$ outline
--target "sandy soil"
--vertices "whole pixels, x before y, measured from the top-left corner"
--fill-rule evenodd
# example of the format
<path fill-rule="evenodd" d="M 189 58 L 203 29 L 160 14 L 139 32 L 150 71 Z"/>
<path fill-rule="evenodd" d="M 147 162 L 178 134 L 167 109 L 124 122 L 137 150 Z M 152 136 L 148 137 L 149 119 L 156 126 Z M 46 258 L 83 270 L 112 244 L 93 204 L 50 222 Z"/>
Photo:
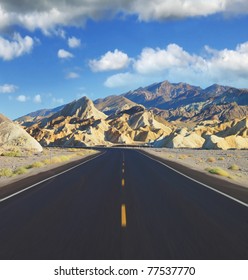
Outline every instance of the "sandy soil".
<path fill-rule="evenodd" d="M 79 159 L 98 152 L 96 150 L 80 149 L 71 149 L 49 148 L 44 148 L 44 152 L 39 154 L 16 157 L 0 156 L 0 171 L 7 168 L 12 170 L 13 172 L 21 167 L 26 167 L 31 165 L 37 162 L 41 162 L 47 159 L 47 163 L 42 167 L 35 167 L 28 169 L 26 174 L 16 175 L 9 177 L 4 176 L 0 176 L 0 187 L 4 186 L 24 178 L 28 176 L 34 175 L 47 170 L 52 169 L 67 163 L 71 161 L 75 161 Z M 60 162 L 53 162 L 53 159 L 62 156 L 70 157 L 70 159 Z"/>
<path fill-rule="evenodd" d="M 177 162 L 190 168 L 203 172 L 212 176 L 219 176 L 221 175 L 213 175 L 209 173 L 206 169 L 218 167 L 226 171 L 230 174 L 230 178 L 221 176 L 224 180 L 230 181 L 245 187 L 248 187 L 248 150 L 229 150 L 225 151 L 221 150 L 205 150 L 183 149 L 152 148 L 144 149 L 149 153 L 168 160 Z M 228 168 L 236 164 L 240 169 L 235 171 Z"/>

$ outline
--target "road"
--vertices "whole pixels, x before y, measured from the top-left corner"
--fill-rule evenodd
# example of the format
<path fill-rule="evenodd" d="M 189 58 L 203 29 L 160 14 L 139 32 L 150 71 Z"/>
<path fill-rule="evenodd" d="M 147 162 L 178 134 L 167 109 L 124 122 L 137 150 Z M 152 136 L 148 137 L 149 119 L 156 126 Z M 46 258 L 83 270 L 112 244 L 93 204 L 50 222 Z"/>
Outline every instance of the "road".
<path fill-rule="evenodd" d="M 0 259 L 136 259 L 248 259 L 248 207 L 183 176 L 135 150 L 134 149 L 108 149 L 101 155 L 69 171 L 59 175 L 4 201 L 0 202 Z"/>

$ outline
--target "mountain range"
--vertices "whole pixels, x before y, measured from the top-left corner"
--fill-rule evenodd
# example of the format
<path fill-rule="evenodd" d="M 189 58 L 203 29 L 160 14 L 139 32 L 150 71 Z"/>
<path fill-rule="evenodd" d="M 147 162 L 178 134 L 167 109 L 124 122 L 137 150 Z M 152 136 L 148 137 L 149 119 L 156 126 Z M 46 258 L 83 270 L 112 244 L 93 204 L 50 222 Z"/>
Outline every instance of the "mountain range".
<path fill-rule="evenodd" d="M 218 148 L 222 149 L 237 148 L 248 148 L 247 130 L 248 126 L 248 90 L 229 87 L 215 84 L 205 89 L 184 83 L 175 84 L 165 81 L 119 95 L 114 95 L 92 101 L 85 97 L 54 109 L 37 111 L 15 120 L 31 135 L 43 145 L 71 147 L 76 146 L 92 146 L 99 145 L 110 146 L 116 144 L 126 144 L 133 145 L 142 144 L 178 148 Z"/>
<path fill-rule="evenodd" d="M 119 95 L 113 95 L 95 100 L 94 104 L 97 109 L 103 112 L 107 115 L 111 115 L 136 105 L 142 105 L 146 108 L 153 111 L 154 114 L 160 116 L 168 121 L 189 121 L 198 122 L 204 120 L 218 119 L 222 121 L 228 121 L 237 118 L 242 118 L 248 115 L 248 89 L 239 89 L 215 84 L 204 89 L 198 86 L 193 86 L 186 83 L 171 83 L 167 81 L 153 84 L 146 87 L 141 87 L 135 90 Z M 45 109 L 34 112 L 17 119 L 18 122 L 32 122 L 51 115 L 61 110 L 65 105 L 52 109 Z"/>

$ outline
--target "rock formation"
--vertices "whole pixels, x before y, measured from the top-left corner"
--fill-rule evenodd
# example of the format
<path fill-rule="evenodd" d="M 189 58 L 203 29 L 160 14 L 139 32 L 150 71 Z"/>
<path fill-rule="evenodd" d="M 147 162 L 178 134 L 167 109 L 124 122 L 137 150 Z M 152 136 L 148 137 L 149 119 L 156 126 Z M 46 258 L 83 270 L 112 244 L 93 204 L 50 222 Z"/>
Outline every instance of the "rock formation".
<path fill-rule="evenodd" d="M 21 127 L 17 124 L 14 123 L 4 116 L 0 114 L 0 148 L 2 151 L 6 151 L 10 150 L 17 149 L 21 151 L 27 151 L 36 153 L 38 152 L 42 152 L 42 148 L 40 144 L 33 138 Z"/>
<path fill-rule="evenodd" d="M 31 126 L 27 127 L 27 131 L 40 142 L 44 146 L 50 145 L 67 147 L 76 146 L 76 147 L 102 145 L 110 146 L 114 144 L 137 144 L 151 142 L 162 136 L 168 135 L 173 131 L 170 127 L 165 125 L 168 123 L 161 119 L 155 117 L 153 113 L 148 111 L 142 106 L 135 106 L 127 110 L 124 110 L 108 117 L 103 113 L 96 109 L 92 101 L 85 97 L 68 104 L 60 111 L 48 118 L 43 119 L 39 122 Z"/>
<path fill-rule="evenodd" d="M 119 96 L 113 95 L 102 99 L 98 99 L 93 102 L 86 97 L 81 98 L 59 108 L 48 110 L 43 110 L 35 112 L 17 120 L 34 137 L 43 145 L 68 146 L 84 146 L 126 144 L 132 145 L 145 144 L 153 145 L 157 147 L 182 148 L 227 149 L 246 149 L 248 134 L 247 122 L 248 110 L 248 90 L 229 87 L 215 84 L 205 89 L 184 83 L 175 84 L 165 81 L 160 83 L 153 84 L 147 87 L 143 87 Z"/>

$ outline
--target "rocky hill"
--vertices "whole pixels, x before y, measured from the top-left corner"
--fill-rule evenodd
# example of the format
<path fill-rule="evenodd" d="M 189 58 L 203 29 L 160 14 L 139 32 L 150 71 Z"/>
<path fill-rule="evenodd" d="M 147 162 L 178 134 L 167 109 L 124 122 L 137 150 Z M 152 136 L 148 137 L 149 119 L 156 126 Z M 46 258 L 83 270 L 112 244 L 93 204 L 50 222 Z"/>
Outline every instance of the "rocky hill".
<path fill-rule="evenodd" d="M 171 134 L 165 137 L 161 137 L 154 142 L 154 146 L 157 147 L 178 148 L 217 149 L 227 150 L 230 149 L 248 149 L 248 117 L 242 119 L 238 119 L 228 122 L 210 121 L 206 121 L 202 122 L 190 129 L 186 128 L 175 129 Z"/>
<path fill-rule="evenodd" d="M 130 109 L 121 111 L 108 117 L 103 113 L 96 109 L 92 101 L 85 97 L 68 104 L 60 111 L 48 118 L 45 118 L 33 125 L 26 128 L 29 133 L 39 141 L 42 145 L 47 146 L 47 145 L 69 147 L 75 147 L 102 145 L 110 146 L 114 144 L 135 144 L 152 142 L 159 137 L 169 135 L 172 130 L 162 118 L 155 117 L 153 113 L 148 111 L 142 106 L 135 106 Z"/>
<path fill-rule="evenodd" d="M 42 148 L 40 144 L 33 138 L 21 127 L 17 124 L 14 123 L 4 116 L 0 114 L 0 152 L 6 152 L 10 151 L 17 150 L 21 152 L 34 152 L 32 153 L 42 152 Z"/>

